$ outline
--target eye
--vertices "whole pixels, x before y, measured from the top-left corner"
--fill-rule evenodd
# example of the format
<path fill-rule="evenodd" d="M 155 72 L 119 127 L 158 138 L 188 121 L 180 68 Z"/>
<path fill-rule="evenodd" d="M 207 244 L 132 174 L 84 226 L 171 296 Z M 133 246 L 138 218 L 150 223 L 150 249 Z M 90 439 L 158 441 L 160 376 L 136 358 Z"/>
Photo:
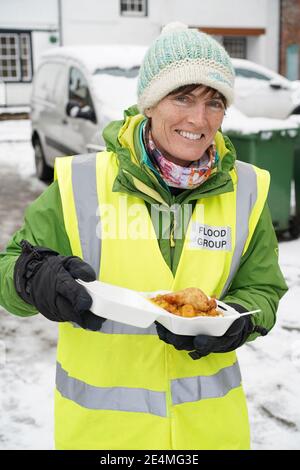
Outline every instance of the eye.
<path fill-rule="evenodd" d="M 177 95 L 179 96 L 175 96 L 175 101 L 179 102 L 180 103 L 187 103 L 189 101 L 189 97 L 186 95 Z"/>
<path fill-rule="evenodd" d="M 224 105 L 222 101 L 221 100 L 213 99 L 208 102 L 208 106 L 209 106 L 213 109 L 220 110 L 224 110 Z"/>

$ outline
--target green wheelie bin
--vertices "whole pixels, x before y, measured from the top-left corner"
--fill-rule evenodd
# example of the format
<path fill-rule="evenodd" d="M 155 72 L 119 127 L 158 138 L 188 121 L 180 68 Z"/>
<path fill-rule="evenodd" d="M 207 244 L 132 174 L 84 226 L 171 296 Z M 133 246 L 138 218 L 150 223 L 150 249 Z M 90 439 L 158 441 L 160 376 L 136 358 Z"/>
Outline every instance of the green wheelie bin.
<path fill-rule="evenodd" d="M 294 167 L 294 183 L 295 205 L 295 209 L 292 224 L 291 230 L 294 237 L 298 237 L 300 234 L 300 132 L 297 140 L 297 144 L 295 152 Z"/>
<path fill-rule="evenodd" d="M 268 200 L 274 228 L 279 235 L 289 232 L 293 238 L 297 237 L 300 233 L 300 227 L 295 218 L 295 214 L 292 213 L 291 194 L 294 175 L 297 169 L 299 182 L 295 181 L 295 188 L 300 187 L 300 128 L 290 129 L 268 130 L 250 134 L 242 134 L 235 131 L 229 131 L 225 132 L 232 142 L 236 150 L 238 159 L 252 164 L 269 171 L 271 176 L 271 181 Z M 295 165 L 296 157 L 296 150 L 299 145 L 299 165 Z M 298 193 L 298 210 L 300 215 L 300 196 Z"/>

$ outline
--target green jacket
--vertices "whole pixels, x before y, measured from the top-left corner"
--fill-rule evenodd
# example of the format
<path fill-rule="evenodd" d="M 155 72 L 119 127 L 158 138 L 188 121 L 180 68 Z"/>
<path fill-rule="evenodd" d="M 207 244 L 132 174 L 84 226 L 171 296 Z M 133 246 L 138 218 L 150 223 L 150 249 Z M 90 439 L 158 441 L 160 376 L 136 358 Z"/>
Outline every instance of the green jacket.
<path fill-rule="evenodd" d="M 169 206 L 173 204 L 191 204 L 193 208 L 198 199 L 234 190 L 229 172 L 233 168 L 235 160 L 235 150 L 227 137 L 223 136 L 221 148 L 216 147 L 220 156 L 217 168 L 203 185 L 193 190 L 186 190 L 176 196 L 172 195 L 167 187 L 149 163 L 141 138 L 141 127 L 143 123 L 142 119 L 136 127 L 134 135 L 134 145 L 136 157 L 133 158 L 128 148 L 120 143 L 124 121 L 116 121 L 109 124 L 103 133 L 108 149 L 117 153 L 119 162 L 119 171 L 113 187 L 113 191 L 131 194 L 144 200 L 149 210 L 152 204 L 163 203 Z M 265 205 L 250 244 L 242 259 L 237 273 L 223 301 L 237 303 L 250 310 L 258 308 L 262 311 L 254 316 L 254 322 L 270 330 L 275 325 L 278 302 L 287 290 L 287 287 L 278 264 L 278 246 L 268 207 Z M 13 277 L 15 263 L 21 252 L 20 242 L 24 238 L 34 245 L 46 246 L 66 256 L 72 254 L 68 237 L 65 229 L 60 194 L 58 184 L 55 180 L 26 210 L 24 224 L 12 237 L 4 252 L 0 253 L 0 304 L 11 313 L 21 316 L 30 316 L 38 313 L 34 307 L 24 302 L 15 291 Z M 167 264 L 175 275 L 183 245 L 184 237 L 174 237 L 174 230 L 181 231 L 185 228 L 176 225 L 176 220 L 171 219 L 171 240 L 166 239 L 161 232 L 161 227 L 167 228 L 162 219 L 157 236 L 161 252 Z M 125 117 L 137 114 L 136 108 L 132 107 L 125 111 Z M 137 190 L 137 181 L 143 183 Z M 254 334 L 248 340 L 254 339 L 258 334 Z"/>

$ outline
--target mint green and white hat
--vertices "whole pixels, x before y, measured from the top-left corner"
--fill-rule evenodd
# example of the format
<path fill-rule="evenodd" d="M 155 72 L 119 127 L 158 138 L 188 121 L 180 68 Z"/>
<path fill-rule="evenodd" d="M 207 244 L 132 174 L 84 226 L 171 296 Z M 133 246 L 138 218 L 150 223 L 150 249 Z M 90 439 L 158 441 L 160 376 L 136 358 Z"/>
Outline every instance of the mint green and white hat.
<path fill-rule="evenodd" d="M 189 29 L 184 23 L 174 22 L 165 26 L 160 35 L 149 48 L 145 56 L 139 72 L 138 85 L 138 108 L 142 114 L 146 108 L 153 106 L 172 91 L 181 86 L 191 84 L 202 84 L 213 88 L 220 92 L 226 99 L 228 107 L 233 102 L 234 94 L 234 69 L 228 54 L 222 45 L 209 35 L 194 29 Z"/>

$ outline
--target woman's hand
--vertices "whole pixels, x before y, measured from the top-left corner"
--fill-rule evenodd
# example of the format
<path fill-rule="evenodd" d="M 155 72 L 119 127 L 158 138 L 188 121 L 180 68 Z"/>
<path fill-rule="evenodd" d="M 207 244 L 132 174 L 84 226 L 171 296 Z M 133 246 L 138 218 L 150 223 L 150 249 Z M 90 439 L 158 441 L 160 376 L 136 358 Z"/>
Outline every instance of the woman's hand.
<path fill-rule="evenodd" d="M 223 353 L 232 351 L 244 344 L 251 333 L 253 332 L 254 326 L 251 320 L 251 315 L 241 317 L 235 320 L 223 336 L 218 337 L 203 335 L 196 335 L 193 340 L 195 351 L 188 354 L 194 359 L 198 359 L 212 353 Z"/>
<path fill-rule="evenodd" d="M 183 350 L 192 351 L 188 354 L 194 359 L 198 359 L 212 353 L 222 353 L 232 351 L 244 344 L 248 337 L 255 329 L 250 316 L 243 316 L 234 321 L 233 323 L 224 335 L 220 337 L 208 336 L 209 335 L 186 336 L 174 334 L 160 324 L 156 322 L 156 327 L 159 338 L 165 342 L 174 346 L 178 350 Z"/>
<path fill-rule="evenodd" d="M 39 312 L 51 321 L 64 322 L 70 321 L 76 323 L 83 328 L 95 331 L 100 329 L 105 319 L 97 316 L 89 311 L 92 304 L 92 299 L 84 287 L 75 281 L 77 278 L 88 282 L 96 280 L 96 276 L 92 267 L 78 257 L 74 256 L 65 257 L 50 249 L 44 247 L 32 246 L 27 240 L 22 240 L 21 244 L 22 248 L 22 253 L 19 257 L 16 263 L 14 273 L 14 280 L 16 291 L 24 301 L 35 306 Z"/>

